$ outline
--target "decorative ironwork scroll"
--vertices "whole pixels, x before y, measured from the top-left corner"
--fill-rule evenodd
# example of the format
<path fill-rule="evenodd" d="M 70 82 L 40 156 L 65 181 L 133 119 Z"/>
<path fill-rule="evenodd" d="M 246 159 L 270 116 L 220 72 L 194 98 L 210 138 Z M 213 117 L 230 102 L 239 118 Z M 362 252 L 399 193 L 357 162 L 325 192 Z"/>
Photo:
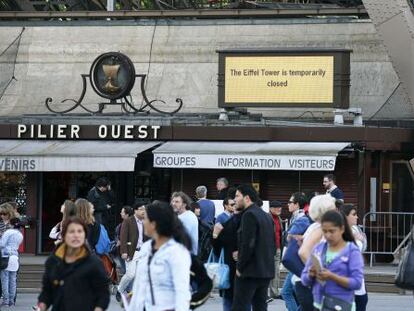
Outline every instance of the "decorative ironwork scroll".
<path fill-rule="evenodd" d="M 183 106 L 183 101 L 179 98 L 176 99 L 176 106 L 169 110 L 159 106 L 161 104 L 166 105 L 165 101 L 157 99 L 149 100 L 145 91 L 145 80 L 148 75 L 135 73 L 135 68 L 131 60 L 124 54 L 117 52 L 111 52 L 100 55 L 92 64 L 89 74 L 81 74 L 82 80 L 82 92 L 77 100 L 69 98 L 61 101 L 61 103 L 72 102 L 74 105 L 66 109 L 58 109 L 52 107 L 53 101 L 51 97 L 46 98 L 45 103 L 48 110 L 57 114 L 65 114 L 80 108 L 91 114 L 102 114 L 107 105 L 119 105 L 123 113 L 131 114 L 140 113 L 148 113 L 153 110 L 159 113 L 172 115 L 178 112 Z M 101 97 L 108 99 L 110 101 L 98 103 L 98 110 L 92 110 L 86 107 L 83 102 L 87 89 L 88 79 L 94 91 Z M 140 86 L 142 97 L 142 101 L 139 107 L 134 103 L 130 92 L 134 86 L 136 78 L 140 78 Z"/>

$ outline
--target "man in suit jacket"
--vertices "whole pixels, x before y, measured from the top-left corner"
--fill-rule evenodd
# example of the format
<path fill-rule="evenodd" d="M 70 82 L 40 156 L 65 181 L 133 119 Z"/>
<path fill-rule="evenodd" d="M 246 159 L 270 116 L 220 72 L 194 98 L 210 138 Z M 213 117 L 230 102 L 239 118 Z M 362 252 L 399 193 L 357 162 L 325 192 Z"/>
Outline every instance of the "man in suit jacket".
<path fill-rule="evenodd" d="M 272 218 L 253 202 L 258 202 L 257 193 L 251 185 L 242 185 L 237 188 L 235 200 L 238 206 L 243 206 L 245 210 L 241 220 L 241 225 L 238 234 L 238 256 L 232 311 L 245 311 L 248 306 L 252 304 L 253 310 L 258 311 L 267 310 L 267 293 L 270 280 L 275 277 L 274 257 L 276 253 L 276 247 L 274 225 Z"/>
<path fill-rule="evenodd" d="M 142 245 L 148 238 L 144 235 L 144 230 L 143 221 L 145 213 L 145 205 L 147 202 L 139 199 L 133 204 L 134 215 L 124 220 L 121 227 L 120 240 L 120 251 L 122 259 L 124 259 L 126 263 L 126 272 L 119 283 L 118 292 L 122 294 L 126 292 L 129 286 L 134 279 L 137 262 L 138 253 Z"/>

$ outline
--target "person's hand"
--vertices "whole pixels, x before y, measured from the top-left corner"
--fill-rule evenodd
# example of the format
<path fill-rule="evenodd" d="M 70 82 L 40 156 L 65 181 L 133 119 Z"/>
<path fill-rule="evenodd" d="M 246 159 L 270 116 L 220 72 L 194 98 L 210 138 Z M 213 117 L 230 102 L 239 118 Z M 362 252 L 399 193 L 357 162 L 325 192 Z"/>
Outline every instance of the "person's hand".
<path fill-rule="evenodd" d="M 100 307 L 96 307 L 95 306 L 94 311 L 102 311 L 104 310 Z"/>
<path fill-rule="evenodd" d="M 232 253 L 232 256 L 235 261 L 238 261 L 238 251 L 236 251 Z"/>
<path fill-rule="evenodd" d="M 219 234 L 220 234 L 223 229 L 223 228 L 222 224 L 218 223 L 216 224 L 215 225 L 213 231 L 213 238 L 217 238 Z"/>
<path fill-rule="evenodd" d="M 107 209 L 110 209 L 112 206 L 108 204 L 107 205 Z"/>
<path fill-rule="evenodd" d="M 41 302 L 39 302 L 37 306 L 37 310 L 42 311 L 46 311 L 47 309 L 47 307 L 45 303 Z"/>
<path fill-rule="evenodd" d="M 364 236 L 360 233 L 359 232 L 354 234 L 354 238 L 357 240 L 362 241 L 364 240 Z"/>
<path fill-rule="evenodd" d="M 121 241 L 117 241 L 116 244 L 117 247 L 119 247 L 121 243 L 119 242 Z"/>
<path fill-rule="evenodd" d="M 332 278 L 333 273 L 330 271 L 326 269 L 324 269 L 317 274 L 317 279 L 321 281 L 326 281 Z"/>
<path fill-rule="evenodd" d="M 128 258 L 128 254 L 127 253 L 123 253 L 121 256 L 121 257 L 123 260 L 127 260 Z"/>
<path fill-rule="evenodd" d="M 310 270 L 309 268 L 309 276 L 313 278 L 316 277 L 317 273 L 317 272 L 314 266 L 311 266 Z"/>
<path fill-rule="evenodd" d="M 241 274 L 237 268 L 236 273 L 237 278 L 238 277 L 241 277 Z"/>

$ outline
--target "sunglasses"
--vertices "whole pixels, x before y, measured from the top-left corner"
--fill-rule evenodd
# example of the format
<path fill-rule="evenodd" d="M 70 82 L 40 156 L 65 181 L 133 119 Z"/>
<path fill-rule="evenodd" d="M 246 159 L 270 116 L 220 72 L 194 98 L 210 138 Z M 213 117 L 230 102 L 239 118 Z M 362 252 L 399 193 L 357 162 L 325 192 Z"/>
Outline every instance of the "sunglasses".
<path fill-rule="evenodd" d="M 296 202 L 292 201 L 288 201 L 288 204 L 294 204 Z"/>
<path fill-rule="evenodd" d="M 6 215 L 8 214 L 4 212 L 0 212 L 0 215 Z"/>

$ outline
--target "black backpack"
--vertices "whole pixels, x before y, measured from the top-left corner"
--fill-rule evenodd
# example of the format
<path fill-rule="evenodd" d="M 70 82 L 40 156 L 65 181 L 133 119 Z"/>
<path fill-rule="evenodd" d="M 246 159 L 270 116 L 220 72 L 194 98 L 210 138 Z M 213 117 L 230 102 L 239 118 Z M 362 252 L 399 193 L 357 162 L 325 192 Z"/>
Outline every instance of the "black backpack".
<path fill-rule="evenodd" d="M 198 257 L 192 254 L 191 257 L 192 261 L 190 271 L 191 277 L 191 284 L 196 283 L 196 291 L 192 293 L 190 304 L 190 309 L 193 310 L 203 305 L 209 298 L 213 289 L 213 282 L 209 277 L 203 264 Z"/>
<path fill-rule="evenodd" d="M 202 263 L 206 262 L 208 258 L 212 248 L 211 242 L 212 236 L 212 228 L 208 225 L 201 221 L 199 223 L 199 233 L 198 256 Z"/>
<path fill-rule="evenodd" d="M 404 254 L 400 262 L 397 272 L 395 280 L 395 285 L 400 288 L 408 290 L 414 290 L 414 226 L 412 227 L 410 241 L 404 250 Z"/>

